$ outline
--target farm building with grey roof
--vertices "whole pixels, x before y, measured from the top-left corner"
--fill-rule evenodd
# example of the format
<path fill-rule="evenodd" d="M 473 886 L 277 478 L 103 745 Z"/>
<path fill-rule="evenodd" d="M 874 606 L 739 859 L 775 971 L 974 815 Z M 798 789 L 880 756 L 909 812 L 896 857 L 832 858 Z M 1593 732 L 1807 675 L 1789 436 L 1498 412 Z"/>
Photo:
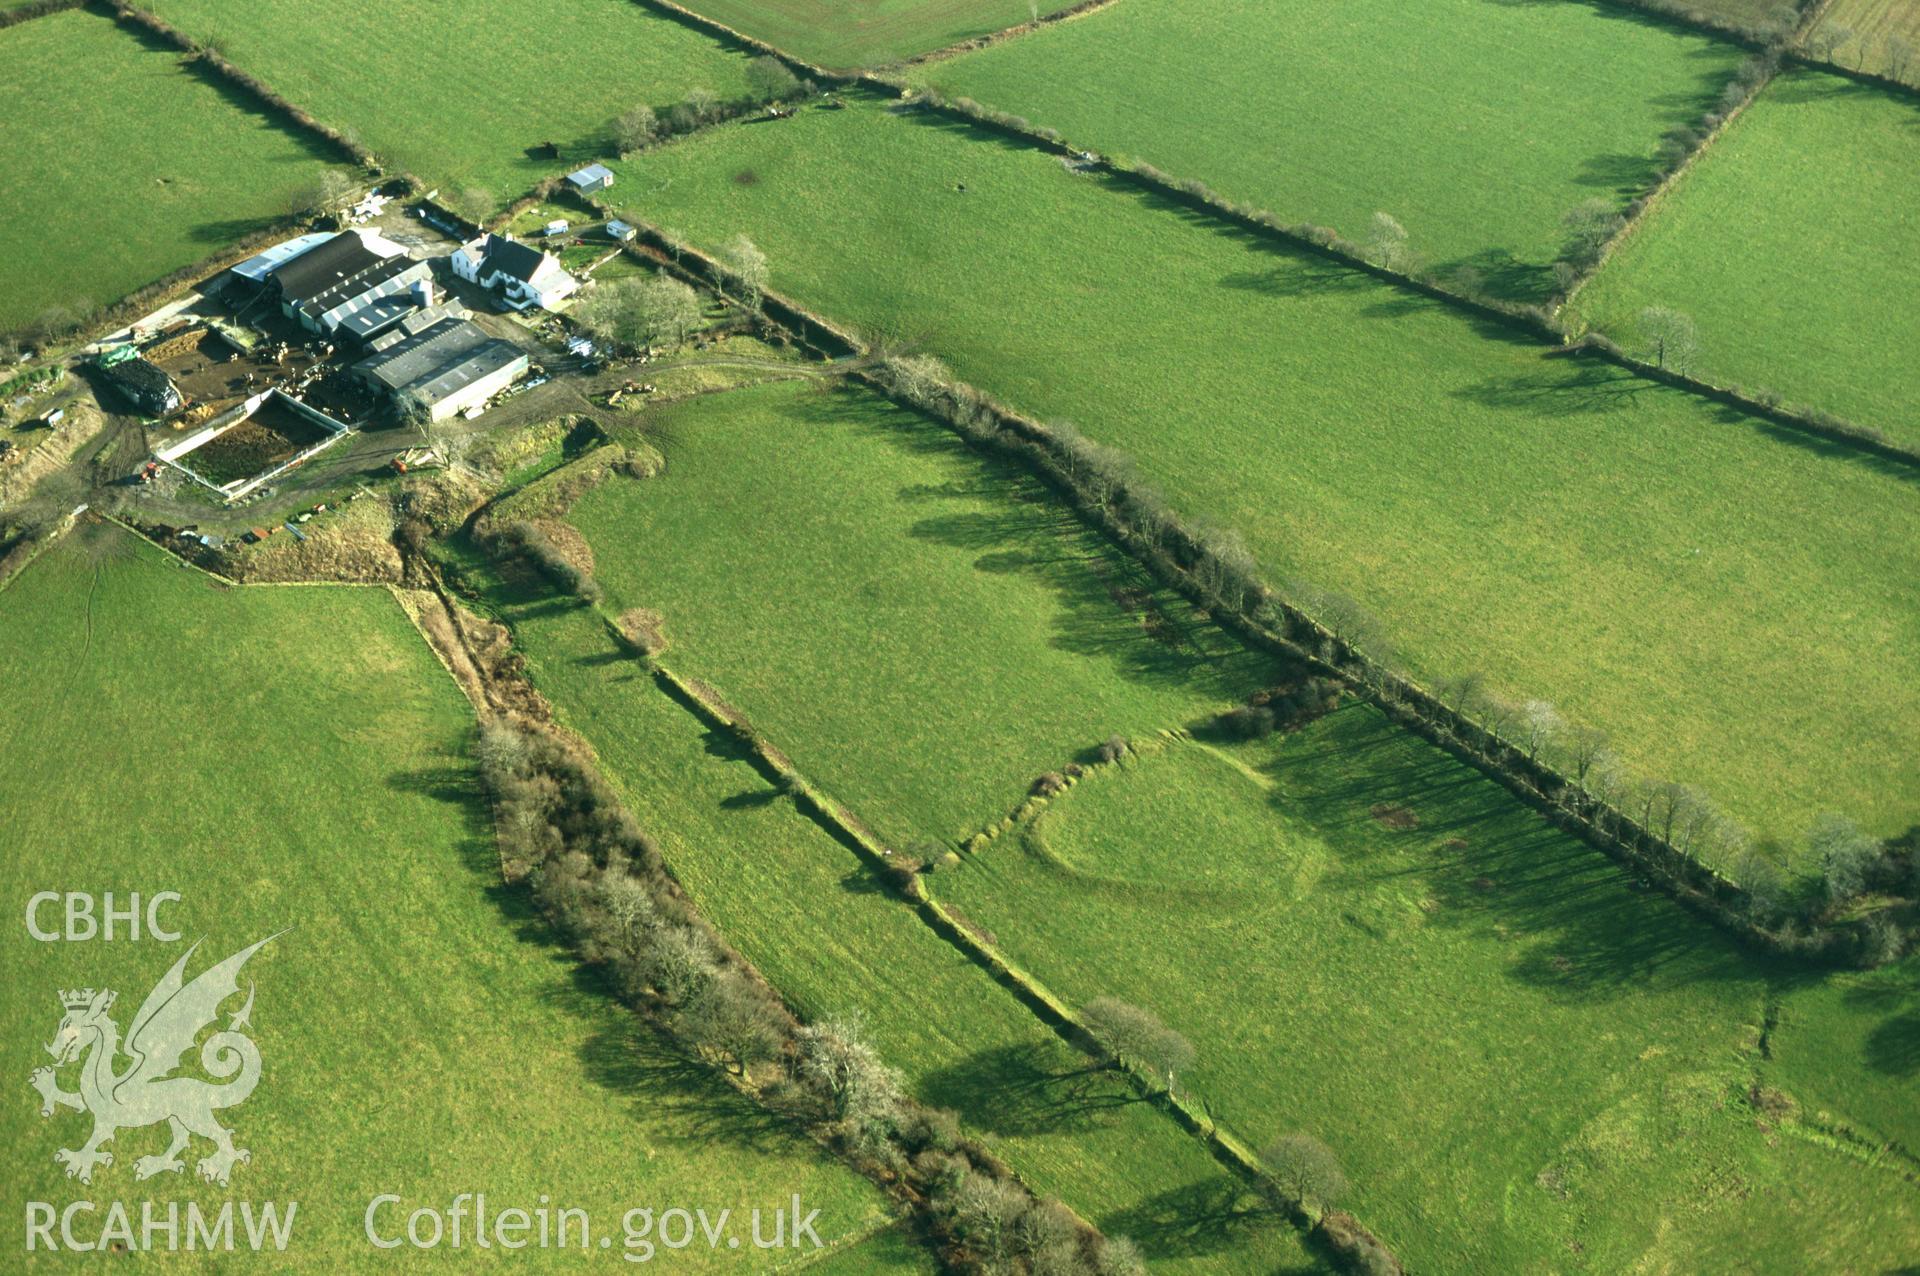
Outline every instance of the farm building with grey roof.
<path fill-rule="evenodd" d="M 396 399 L 417 398 L 427 403 L 432 420 L 441 420 L 481 405 L 520 376 L 529 366 L 528 354 L 513 343 L 492 337 L 470 320 L 448 317 L 389 345 L 354 366 L 354 372 L 370 385 Z"/>

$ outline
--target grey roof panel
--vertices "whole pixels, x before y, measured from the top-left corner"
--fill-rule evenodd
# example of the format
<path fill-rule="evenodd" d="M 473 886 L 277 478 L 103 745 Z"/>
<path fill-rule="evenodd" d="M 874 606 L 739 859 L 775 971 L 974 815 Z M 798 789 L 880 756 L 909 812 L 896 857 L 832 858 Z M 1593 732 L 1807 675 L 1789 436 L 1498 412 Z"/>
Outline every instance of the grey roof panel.
<path fill-rule="evenodd" d="M 394 393 L 416 391 L 437 402 L 476 380 L 525 357 L 523 350 L 509 342 L 493 338 L 471 321 L 448 318 L 355 365 L 355 370 Z"/>
<path fill-rule="evenodd" d="M 349 232 L 341 232 L 328 241 L 310 249 L 273 270 L 269 276 L 287 301 L 298 304 L 334 287 L 383 259 L 367 247 L 359 235 Z"/>

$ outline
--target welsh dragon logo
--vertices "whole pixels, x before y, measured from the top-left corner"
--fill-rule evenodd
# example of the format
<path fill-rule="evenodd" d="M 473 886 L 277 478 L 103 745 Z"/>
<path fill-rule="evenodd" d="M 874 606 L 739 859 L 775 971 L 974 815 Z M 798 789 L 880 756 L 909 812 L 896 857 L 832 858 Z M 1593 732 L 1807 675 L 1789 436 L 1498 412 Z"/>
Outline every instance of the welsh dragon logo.
<path fill-rule="evenodd" d="M 137 1180 L 185 1169 L 181 1156 L 194 1134 L 213 1143 L 213 1152 L 196 1162 L 199 1177 L 226 1187 L 235 1164 L 250 1160 L 249 1150 L 234 1146 L 232 1131 L 221 1124 L 215 1113 L 240 1104 L 253 1092 L 262 1071 L 258 1047 L 245 1033 L 254 1002 L 250 982 L 245 1003 L 200 1047 L 200 1065 L 222 1084 L 174 1074 L 203 1030 L 216 1022 L 221 1004 L 238 993 L 238 974 L 247 961 L 276 935 L 267 937 L 186 981 L 184 971 L 199 942 L 194 943 L 150 992 L 129 1025 L 124 1042 L 111 1013 L 117 993 L 89 988 L 61 992 L 64 1014 L 54 1039 L 46 1048 L 55 1063 L 35 1069 L 30 1082 L 42 1097 L 41 1117 L 51 1117 L 59 1107 L 90 1113 L 95 1125 L 83 1146 L 54 1153 L 69 1177 L 90 1185 L 95 1167 L 112 1165 L 114 1156 L 101 1148 L 119 1132 L 167 1121 L 172 1139 L 164 1154 L 138 1157 L 134 1166 Z M 82 1060 L 77 1091 L 60 1090 L 55 1069 Z M 130 1062 L 116 1068 L 123 1053 Z"/>

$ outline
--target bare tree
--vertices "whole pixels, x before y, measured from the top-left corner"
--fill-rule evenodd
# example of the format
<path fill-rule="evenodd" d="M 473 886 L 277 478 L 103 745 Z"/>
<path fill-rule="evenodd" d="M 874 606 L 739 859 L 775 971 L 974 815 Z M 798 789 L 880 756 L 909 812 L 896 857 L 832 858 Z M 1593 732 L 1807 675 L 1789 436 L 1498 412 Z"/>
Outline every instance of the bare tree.
<path fill-rule="evenodd" d="M 1520 724 L 1521 743 L 1529 762 L 1535 762 L 1542 752 L 1558 741 L 1566 725 L 1558 711 L 1548 702 L 1536 699 L 1526 702 L 1522 709 Z"/>
<path fill-rule="evenodd" d="M 1574 207 L 1563 216 L 1562 225 L 1565 236 L 1561 258 L 1578 269 L 1586 269 L 1596 264 L 1607 243 L 1625 226 L 1625 220 L 1611 202 L 1603 197 L 1594 197 Z"/>
<path fill-rule="evenodd" d="M 954 1231 L 978 1257 L 988 1272 L 1006 1270 L 1014 1255 L 1014 1228 L 1029 1204 L 1027 1193 L 1018 1183 L 977 1172 L 968 1175 L 954 1193 L 951 1208 Z"/>
<path fill-rule="evenodd" d="M 658 121 L 652 109 L 643 104 L 634 106 L 613 119 L 609 126 L 610 139 L 620 155 L 625 156 L 643 148 L 655 140 L 658 130 Z"/>
<path fill-rule="evenodd" d="M 719 115 L 720 100 L 716 94 L 704 87 L 696 87 L 687 93 L 683 105 L 696 124 L 706 124 L 715 120 Z"/>
<path fill-rule="evenodd" d="M 1115 1063 L 1135 1062 L 1164 1077 L 1169 1090 L 1173 1087 L 1178 1073 L 1191 1065 L 1196 1057 L 1193 1047 L 1181 1034 L 1165 1025 L 1152 1012 L 1112 998 L 1101 998 L 1089 1003 L 1083 1010 L 1082 1019 L 1088 1032 Z"/>
<path fill-rule="evenodd" d="M 896 391 L 912 403 L 923 405 L 930 403 L 942 387 L 952 381 L 951 371 L 937 357 L 929 355 L 897 355 L 886 358 L 884 365 Z"/>
<path fill-rule="evenodd" d="M 1270 1176 L 1294 1201 L 1312 1201 L 1324 1209 L 1333 1206 L 1348 1191 L 1348 1181 L 1335 1153 L 1321 1141 L 1306 1133 L 1293 1133 L 1281 1137 L 1264 1151 L 1261 1158 Z"/>
<path fill-rule="evenodd" d="M 713 985 L 688 1013 L 685 1025 L 696 1042 L 730 1060 L 730 1069 L 743 1074 L 778 1057 L 783 1041 L 783 1024 L 777 1011 L 752 983 L 736 969 L 730 969 L 714 980 Z"/>
<path fill-rule="evenodd" d="M 753 97 L 760 102 L 771 102 L 794 96 L 800 90 L 800 82 L 781 60 L 770 55 L 761 55 L 750 60 L 746 69 L 746 79 Z"/>
<path fill-rule="evenodd" d="M 426 395 L 416 389 L 409 389 L 396 396 L 393 402 L 393 410 L 399 422 L 418 431 L 423 444 L 430 444 L 429 428 L 433 423 L 433 403 Z"/>
<path fill-rule="evenodd" d="M 1689 368 L 1698 348 L 1697 335 L 1693 319 L 1682 312 L 1665 306 L 1653 306 L 1642 309 L 1638 319 L 1639 330 L 1649 355 L 1659 368 L 1684 372 Z"/>
<path fill-rule="evenodd" d="M 851 1144 L 867 1152 L 879 1146 L 896 1128 L 902 1103 L 900 1074 L 882 1062 L 875 1048 L 867 1041 L 862 1023 L 854 1017 L 833 1017 L 800 1030 L 798 1076 L 826 1100 Z"/>
<path fill-rule="evenodd" d="M 635 281 L 617 281 L 597 284 L 574 304 L 570 316 L 574 323 L 598 342 L 606 346 L 636 345 L 643 337 L 638 318 Z"/>
<path fill-rule="evenodd" d="M 1605 733 L 1595 728 L 1577 724 L 1570 727 L 1562 734 L 1560 744 L 1575 783 L 1580 789 L 1588 791 L 1589 776 L 1609 757 L 1607 747 L 1608 739 Z"/>
<path fill-rule="evenodd" d="M 1128 1236 L 1108 1236 L 1095 1257 L 1095 1276 L 1146 1276 L 1147 1266 L 1138 1246 Z"/>
<path fill-rule="evenodd" d="M 1821 865 L 1827 895 L 1832 902 L 1839 903 L 1852 899 L 1865 889 L 1867 874 L 1881 853 L 1881 846 L 1843 815 L 1827 813 L 1816 818 L 1807 835 L 1807 850 L 1811 858 Z"/>
<path fill-rule="evenodd" d="M 1838 48 L 1852 39 L 1854 34 L 1850 28 L 1830 22 L 1822 22 L 1806 39 L 1808 51 L 1814 58 L 1822 60 L 1832 60 Z"/>
<path fill-rule="evenodd" d="M 634 292 L 638 323 L 649 345 L 659 344 L 674 347 L 683 346 L 705 317 L 699 296 L 689 285 L 668 277 L 658 276 L 641 282 Z"/>
<path fill-rule="evenodd" d="M 609 345 L 630 347 L 681 346 L 699 326 L 704 315 L 697 292 L 685 284 L 662 275 L 644 279 L 619 281 L 596 286 L 574 306 L 573 321 L 597 340 Z"/>
<path fill-rule="evenodd" d="M 329 168 L 321 171 L 310 181 L 297 188 L 289 197 L 289 211 L 292 216 L 303 218 L 319 218 L 335 215 L 350 202 L 357 189 L 357 184 L 349 173 L 340 169 Z"/>
<path fill-rule="evenodd" d="M 1764 921 L 1776 911 L 1783 894 L 1785 881 L 1781 867 L 1773 857 L 1756 848 L 1750 846 L 1730 863 L 1730 871 L 1735 881 L 1746 892 L 1748 916 L 1755 921 Z"/>
<path fill-rule="evenodd" d="M 1887 74 L 1892 79 L 1905 80 L 1914 60 L 1914 45 L 1899 34 L 1889 34 L 1885 39 L 1883 46 L 1883 59 Z"/>
<path fill-rule="evenodd" d="M 751 310 L 758 311 L 768 282 L 769 270 L 767 257 L 747 235 L 739 234 L 723 246 L 717 256 L 729 286 L 737 292 L 740 300 Z"/>
<path fill-rule="evenodd" d="M 1383 211 L 1376 211 L 1372 217 L 1367 240 L 1368 254 L 1375 263 L 1391 270 L 1403 270 L 1409 257 L 1408 234 L 1403 225 L 1391 215 Z"/>

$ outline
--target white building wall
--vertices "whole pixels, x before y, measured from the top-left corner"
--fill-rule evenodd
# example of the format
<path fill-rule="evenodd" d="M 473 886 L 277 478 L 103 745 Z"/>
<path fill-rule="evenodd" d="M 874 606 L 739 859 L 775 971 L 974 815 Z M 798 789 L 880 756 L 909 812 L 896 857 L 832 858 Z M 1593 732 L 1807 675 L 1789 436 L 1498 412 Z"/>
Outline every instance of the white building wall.
<path fill-rule="evenodd" d="M 484 402 L 511 384 L 528 370 L 529 359 L 523 354 L 494 373 L 473 382 L 454 395 L 434 405 L 431 412 L 431 419 L 437 421 L 446 419 Z"/>

